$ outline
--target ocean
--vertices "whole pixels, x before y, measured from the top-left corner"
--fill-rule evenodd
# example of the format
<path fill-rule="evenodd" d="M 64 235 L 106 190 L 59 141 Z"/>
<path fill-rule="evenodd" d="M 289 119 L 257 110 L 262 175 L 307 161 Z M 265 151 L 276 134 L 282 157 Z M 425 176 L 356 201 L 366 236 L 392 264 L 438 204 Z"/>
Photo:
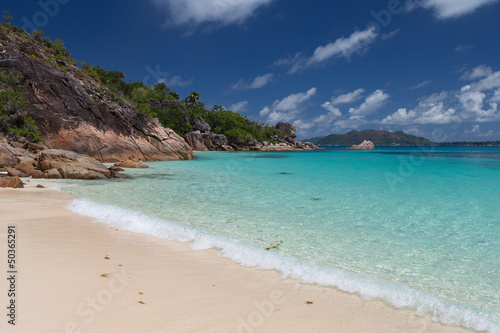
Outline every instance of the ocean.
<path fill-rule="evenodd" d="M 74 212 L 92 217 L 118 228 L 184 242 L 190 242 L 193 249 L 216 248 L 221 255 L 243 265 L 278 270 L 286 277 L 332 287 L 371 299 L 379 299 L 397 308 L 413 308 L 420 314 L 429 314 L 438 322 L 458 325 L 480 331 L 500 332 L 500 147 L 382 147 L 369 151 L 348 151 L 340 147 L 325 147 L 321 150 L 294 152 L 198 152 L 196 160 L 184 161 L 152 162 L 149 169 L 127 169 L 126 173 L 134 178 L 97 181 L 58 181 L 57 185 L 80 196 L 68 206 Z"/>

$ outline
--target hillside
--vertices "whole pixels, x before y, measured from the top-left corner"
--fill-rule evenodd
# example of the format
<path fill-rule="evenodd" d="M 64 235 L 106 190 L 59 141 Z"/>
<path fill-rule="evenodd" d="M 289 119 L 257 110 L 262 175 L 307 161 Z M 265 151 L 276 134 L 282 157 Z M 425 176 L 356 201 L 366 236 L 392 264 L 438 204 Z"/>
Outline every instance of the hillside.
<path fill-rule="evenodd" d="M 10 136 L 16 135 L 26 137 L 32 141 L 43 140 L 43 144 L 49 148 L 64 149 L 91 156 L 102 161 L 115 161 L 133 158 L 149 160 L 190 159 L 194 157 L 193 151 L 179 135 L 169 128 L 165 128 L 156 120 L 145 115 L 127 101 L 117 96 L 97 80 L 78 67 L 60 40 L 53 42 L 47 38 L 41 38 L 40 34 L 31 36 L 18 27 L 8 24 L 0 24 L 0 130 Z"/>
<path fill-rule="evenodd" d="M 313 140 L 312 142 L 318 145 L 349 146 L 361 143 L 365 140 L 368 140 L 373 142 L 375 146 L 401 145 L 408 146 L 427 146 L 436 145 L 435 143 L 427 139 L 407 134 L 401 131 L 394 132 L 388 131 L 365 130 L 361 131 L 356 131 L 354 130 L 344 134 L 332 134 L 322 138 Z"/>

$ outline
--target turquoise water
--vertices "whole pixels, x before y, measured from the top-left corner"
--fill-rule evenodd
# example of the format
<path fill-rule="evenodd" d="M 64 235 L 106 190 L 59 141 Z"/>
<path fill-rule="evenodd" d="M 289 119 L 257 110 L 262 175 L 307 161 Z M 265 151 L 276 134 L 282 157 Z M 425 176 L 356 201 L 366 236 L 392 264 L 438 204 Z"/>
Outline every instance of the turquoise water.
<path fill-rule="evenodd" d="M 283 275 L 307 282 L 328 285 L 361 295 L 368 299 L 379 298 L 396 307 L 411 307 L 444 323 L 452 323 L 479 330 L 500 331 L 500 148 L 424 148 L 392 147 L 366 151 L 348 151 L 330 148 L 319 151 L 286 153 L 212 152 L 197 153 L 198 159 L 191 161 L 159 162 L 149 163 L 150 169 L 126 170 L 135 179 L 88 182 L 66 182 L 61 185 L 86 199 L 73 202 L 71 208 L 78 213 L 89 215 L 124 229 L 152 234 L 158 237 L 193 242 L 193 249 L 218 248 L 222 255 L 242 264 L 283 271 Z"/>

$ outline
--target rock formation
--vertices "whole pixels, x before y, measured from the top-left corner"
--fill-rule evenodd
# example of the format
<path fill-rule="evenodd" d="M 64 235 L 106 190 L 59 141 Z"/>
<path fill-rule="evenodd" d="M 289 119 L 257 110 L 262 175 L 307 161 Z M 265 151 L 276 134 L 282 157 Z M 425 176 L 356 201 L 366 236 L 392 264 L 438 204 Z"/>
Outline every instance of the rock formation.
<path fill-rule="evenodd" d="M 4 139 L 0 141 L 0 171 L 5 171 L 10 178 L 21 177 L 43 178 L 54 179 L 86 179 L 91 180 L 95 179 L 118 178 L 124 178 L 116 169 L 109 169 L 100 162 L 93 158 L 88 156 L 69 151 L 56 149 L 28 150 L 20 148 L 15 148 Z M 1 178 L 3 185 L 9 182 L 5 176 Z M 25 143 L 25 148 L 29 147 L 29 143 Z"/>
<path fill-rule="evenodd" d="M 352 150 L 369 150 L 374 149 L 374 145 L 373 142 L 366 140 L 364 140 L 361 144 L 357 145 L 353 145 L 350 147 L 349 147 L 345 149 Z"/>
<path fill-rule="evenodd" d="M 137 158 L 148 160 L 190 159 L 195 156 L 189 145 L 171 129 L 163 128 L 157 119 L 151 119 L 141 113 L 126 101 L 116 96 L 108 89 L 87 75 L 84 71 L 65 61 L 57 59 L 39 44 L 26 35 L 9 33 L 0 30 L 0 71 L 23 74 L 23 78 L 20 86 L 25 99 L 27 114 L 34 119 L 48 148 L 64 149 L 91 156 L 101 161 L 116 161 Z M 45 62 L 44 59 L 55 59 Z"/>

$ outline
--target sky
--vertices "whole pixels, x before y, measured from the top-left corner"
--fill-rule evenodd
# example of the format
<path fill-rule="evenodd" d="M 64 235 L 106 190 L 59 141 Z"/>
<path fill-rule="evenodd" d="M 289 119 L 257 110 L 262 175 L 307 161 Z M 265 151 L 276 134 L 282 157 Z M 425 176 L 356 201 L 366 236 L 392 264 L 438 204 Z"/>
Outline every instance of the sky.
<path fill-rule="evenodd" d="M 14 18 L 13 23 L 31 31 L 38 27 L 51 39 L 61 38 L 75 59 L 125 73 L 127 81 L 143 81 L 148 84 L 162 82 L 185 98 L 192 91 L 197 91 L 208 108 L 219 104 L 248 118 L 270 124 L 286 121 L 296 125 L 298 138 L 302 139 L 365 129 L 402 131 L 436 141 L 477 141 L 500 140 L 500 0 L 360 0 L 342 1 L 320 0 L 110 0 L 106 1 L 58 0 L 22 1 L 4 0 L 2 6 Z"/>

